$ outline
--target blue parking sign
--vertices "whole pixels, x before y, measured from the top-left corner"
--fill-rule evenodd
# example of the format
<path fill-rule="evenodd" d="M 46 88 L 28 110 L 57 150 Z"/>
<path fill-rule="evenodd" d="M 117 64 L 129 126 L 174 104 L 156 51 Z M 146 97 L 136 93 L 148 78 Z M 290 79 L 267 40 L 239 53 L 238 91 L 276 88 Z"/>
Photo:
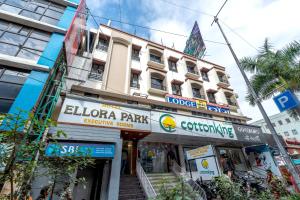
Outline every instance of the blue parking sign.
<path fill-rule="evenodd" d="M 300 103 L 298 99 L 295 95 L 294 93 L 289 90 L 287 90 L 276 96 L 273 99 L 275 103 L 280 111 L 281 112 L 285 111 L 286 110 L 292 109 L 300 105 Z"/>

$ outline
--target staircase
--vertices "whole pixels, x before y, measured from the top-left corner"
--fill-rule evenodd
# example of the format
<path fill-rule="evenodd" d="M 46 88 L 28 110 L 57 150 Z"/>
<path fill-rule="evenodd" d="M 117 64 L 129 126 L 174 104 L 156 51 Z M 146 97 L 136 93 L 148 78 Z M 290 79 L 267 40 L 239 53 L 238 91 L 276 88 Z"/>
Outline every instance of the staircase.
<path fill-rule="evenodd" d="M 170 189 L 177 185 L 178 183 L 178 179 L 174 173 L 148 173 L 147 176 L 156 193 L 159 194 L 161 188 L 163 184 L 163 182 L 165 186 Z"/>
<path fill-rule="evenodd" d="M 119 196 L 119 200 L 144 200 L 146 199 L 143 191 L 141 187 L 138 179 L 136 176 L 128 175 L 121 175 L 120 182 Z"/>

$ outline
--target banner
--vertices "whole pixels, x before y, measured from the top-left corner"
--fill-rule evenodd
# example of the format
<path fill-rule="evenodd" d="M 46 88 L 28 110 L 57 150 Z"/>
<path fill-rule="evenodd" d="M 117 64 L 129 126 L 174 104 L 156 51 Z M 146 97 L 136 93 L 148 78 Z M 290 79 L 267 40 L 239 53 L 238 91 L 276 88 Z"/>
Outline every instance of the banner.
<path fill-rule="evenodd" d="M 50 143 L 47 147 L 45 153 L 45 155 L 51 157 L 55 156 L 59 157 L 64 156 L 87 157 L 98 158 L 114 158 L 115 148 L 113 144 L 94 144 L 74 143 L 57 143 L 59 144 L 54 143 Z"/>
<path fill-rule="evenodd" d="M 110 127 L 124 129 L 130 129 L 146 131 L 150 131 L 150 112 L 145 110 L 131 108 L 119 106 L 80 100 L 66 98 L 62 107 L 60 115 L 59 114 L 58 122 L 91 125 L 103 127 Z"/>
<path fill-rule="evenodd" d="M 281 175 L 280 171 L 271 154 L 269 147 L 266 145 L 257 145 L 259 146 L 255 146 L 247 147 L 246 146 L 245 151 L 248 156 L 248 158 L 252 168 L 255 168 L 266 171 L 266 170 L 270 169 L 276 176 L 281 176 Z"/>
<path fill-rule="evenodd" d="M 65 36 L 64 43 L 66 55 L 67 65 L 71 66 L 74 59 L 74 58 L 77 53 L 78 49 L 86 28 L 87 12 L 86 4 L 86 0 L 81 0 L 81 3 L 79 4 L 72 22 Z"/>
<path fill-rule="evenodd" d="M 192 150 L 186 151 L 186 155 L 188 160 L 199 158 L 199 157 L 203 157 L 214 156 L 214 154 L 213 149 L 211 145 L 206 145 L 208 146 L 203 146 Z"/>
<path fill-rule="evenodd" d="M 165 113 L 155 111 L 151 111 L 151 131 L 158 133 L 164 133 L 184 135 L 215 138 L 224 139 L 237 140 L 235 132 L 231 123 L 224 122 L 207 119 L 200 118 L 182 115 Z"/>
<path fill-rule="evenodd" d="M 192 30 L 192 31 L 186 43 L 185 50 L 184 48 L 184 53 L 188 54 L 198 59 L 201 59 L 203 56 L 205 52 L 206 48 L 197 22 L 196 20 Z"/>
<path fill-rule="evenodd" d="M 207 110 L 209 110 L 217 112 L 226 113 L 230 114 L 230 110 L 228 106 L 220 105 L 211 103 L 207 103 Z"/>
<path fill-rule="evenodd" d="M 199 175 L 202 179 L 203 180 L 212 180 L 213 178 L 214 177 L 219 176 L 219 173 L 216 161 L 215 156 L 209 156 L 211 157 L 201 158 L 196 159 L 196 164 Z"/>
<path fill-rule="evenodd" d="M 257 143 L 267 143 L 267 142 L 263 136 L 263 135 L 262 131 L 260 127 L 252 126 L 249 125 L 235 124 L 234 123 L 232 124 L 237 136 L 238 140 L 241 141 Z"/>

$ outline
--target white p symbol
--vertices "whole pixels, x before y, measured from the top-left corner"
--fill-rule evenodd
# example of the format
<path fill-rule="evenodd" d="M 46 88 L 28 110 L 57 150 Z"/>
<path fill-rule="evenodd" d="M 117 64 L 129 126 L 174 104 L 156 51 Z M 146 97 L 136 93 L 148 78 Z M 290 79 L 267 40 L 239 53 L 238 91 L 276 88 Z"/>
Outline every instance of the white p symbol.
<path fill-rule="evenodd" d="M 278 101 L 282 108 L 285 108 L 285 103 L 287 103 L 289 99 L 288 98 L 287 96 L 283 96 L 279 98 L 278 97 Z"/>

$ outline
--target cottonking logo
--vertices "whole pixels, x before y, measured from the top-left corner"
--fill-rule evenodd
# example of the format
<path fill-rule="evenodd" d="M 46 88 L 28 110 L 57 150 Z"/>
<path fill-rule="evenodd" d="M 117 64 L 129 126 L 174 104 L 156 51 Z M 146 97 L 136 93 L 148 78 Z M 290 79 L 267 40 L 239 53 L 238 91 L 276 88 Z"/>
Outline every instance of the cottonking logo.
<path fill-rule="evenodd" d="M 176 123 L 175 119 L 172 115 L 168 114 L 165 114 L 161 115 L 161 116 L 159 120 L 160 126 L 164 131 L 168 132 L 172 132 L 176 131 Z"/>
<path fill-rule="evenodd" d="M 203 159 L 201 163 L 201 164 L 204 169 L 208 169 L 209 165 L 208 161 L 205 159 Z"/>

